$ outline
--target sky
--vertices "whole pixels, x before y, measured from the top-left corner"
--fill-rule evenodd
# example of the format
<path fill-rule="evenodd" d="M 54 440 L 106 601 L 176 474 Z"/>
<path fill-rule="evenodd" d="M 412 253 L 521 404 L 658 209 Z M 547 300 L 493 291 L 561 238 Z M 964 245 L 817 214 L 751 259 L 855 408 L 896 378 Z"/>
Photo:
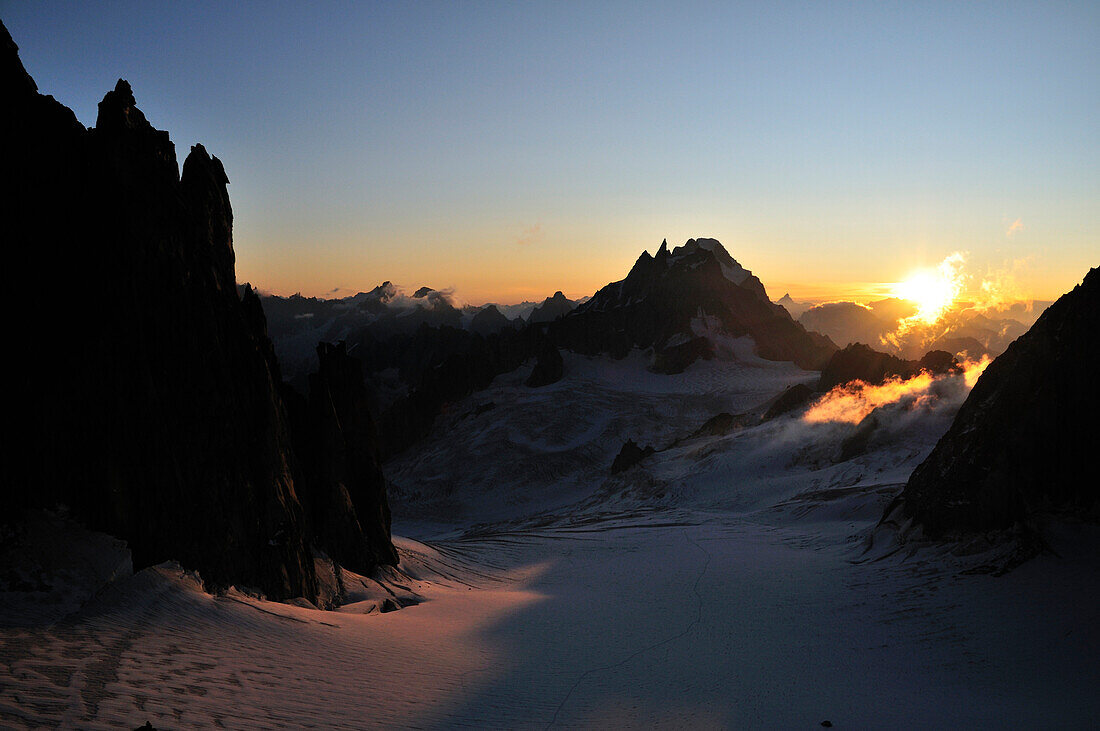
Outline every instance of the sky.
<path fill-rule="evenodd" d="M 199 142 L 226 164 L 234 213 L 238 279 L 278 294 L 345 296 L 389 280 L 406 287 L 452 288 L 467 303 L 535 301 L 559 290 L 578 298 L 624 276 L 642 250 L 701 236 L 715 237 L 778 298 L 786 291 L 801 299 L 867 298 L 959 251 L 976 283 L 991 273 L 1012 271 L 1020 296 L 1052 300 L 1078 283 L 1100 256 L 1100 3 L 784 3 L 452 2 L 315 4 L 2 2 L 0 13 L 41 93 L 52 94 L 92 127 L 98 102 L 120 76 L 131 82 L 139 106 L 156 128 L 169 130 L 180 160 Z"/>

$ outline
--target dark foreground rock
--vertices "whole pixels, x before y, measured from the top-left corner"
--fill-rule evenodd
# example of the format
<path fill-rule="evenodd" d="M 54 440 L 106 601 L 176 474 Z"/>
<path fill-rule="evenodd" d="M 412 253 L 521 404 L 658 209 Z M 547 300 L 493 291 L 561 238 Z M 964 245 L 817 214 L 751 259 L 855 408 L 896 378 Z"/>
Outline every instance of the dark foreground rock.
<path fill-rule="evenodd" d="M 530 375 L 524 384 L 530 387 L 539 387 L 555 383 L 561 379 L 564 373 L 564 361 L 558 349 L 550 340 L 543 342 L 539 349 L 536 363 Z"/>
<path fill-rule="evenodd" d="M 711 360 L 715 354 L 713 344 L 706 337 L 696 337 L 674 345 L 667 345 L 662 349 L 655 351 L 651 368 L 654 372 L 669 375 L 673 375 L 681 373 L 698 360 Z"/>
<path fill-rule="evenodd" d="M 630 438 L 623 446 L 613 462 L 611 468 L 611 474 L 617 474 L 624 471 L 637 464 L 649 456 L 656 452 L 652 446 L 641 447 Z"/>
<path fill-rule="evenodd" d="M 16 45 L 0 26 L 0 92 L 6 113 L 0 117 L 9 290 L 17 302 L 41 302 L 46 288 L 59 308 L 34 307 L 12 327 L 9 340 L 23 345 L 23 361 L 8 387 L 15 396 L 8 417 L 18 433 L 9 445 L 0 508 L 4 520 L 20 508 L 64 506 L 90 527 L 127 540 L 137 568 L 171 559 L 201 572 L 208 588 L 238 584 L 259 588 L 273 598 L 319 598 L 312 548 L 316 536 L 303 509 L 308 481 L 300 480 L 280 384 L 281 380 L 258 300 L 248 287 L 239 296 L 235 279 L 228 178 L 220 161 L 196 144 L 180 169 L 168 133 L 154 129 L 137 107 L 130 86 L 122 80 L 100 102 L 95 129 L 85 129 L 61 103 L 41 94 L 18 60 Z M 372 536 L 388 535 L 384 526 L 374 525 Z"/>
<path fill-rule="evenodd" d="M 768 409 L 763 416 L 764 421 L 770 420 L 794 410 L 806 404 L 814 395 L 813 389 L 804 384 L 796 384 L 785 390 Z"/>
<path fill-rule="evenodd" d="M 359 573 L 367 573 L 380 564 L 397 564 L 397 557 L 390 539 L 391 518 L 380 461 L 378 435 L 369 410 L 361 363 L 348 355 L 345 344 L 320 343 L 318 347 L 319 371 L 311 376 L 308 402 L 295 399 L 293 392 L 286 395 L 292 417 L 295 452 L 299 459 L 305 504 L 317 545 L 340 564 Z"/>
<path fill-rule="evenodd" d="M 1100 517 L 1100 482 L 1097 478 L 1096 453 L 1100 440 L 1100 394 L 1095 383 L 1100 356 L 1100 269 L 1091 269 L 1083 283 L 1054 303 L 1025 334 L 988 366 L 965 401 L 951 427 L 925 461 L 913 473 L 899 499 L 887 509 L 887 519 L 905 516 L 921 526 L 927 536 L 938 537 L 950 532 L 1000 529 L 1027 522 L 1039 513 L 1068 513 L 1091 521 Z"/>

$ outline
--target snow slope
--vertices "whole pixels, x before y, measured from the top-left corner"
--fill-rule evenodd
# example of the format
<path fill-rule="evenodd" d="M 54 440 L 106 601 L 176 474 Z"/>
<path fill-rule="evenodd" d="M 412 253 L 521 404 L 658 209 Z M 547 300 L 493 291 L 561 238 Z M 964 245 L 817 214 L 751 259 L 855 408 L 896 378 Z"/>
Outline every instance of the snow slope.
<path fill-rule="evenodd" d="M 549 388 L 526 389 L 522 369 L 449 409 L 426 442 L 386 469 L 394 484 L 395 525 L 402 566 L 378 584 L 420 603 L 380 614 L 377 601 L 335 612 L 272 603 L 239 591 L 215 598 L 202 592 L 194 577 L 164 565 L 109 584 L 73 615 L 0 625 L 0 726 L 135 727 L 148 720 L 159 728 L 570 727 L 819 727 L 956 727 L 1090 726 L 1097 716 L 1100 645 L 1100 535 L 1094 526 L 1054 525 L 1049 529 L 1053 550 L 1000 577 L 984 571 L 1003 557 L 997 544 L 956 551 L 930 546 L 891 547 L 881 529 L 868 544 L 881 510 L 949 424 L 957 398 L 885 411 L 864 452 L 844 461 L 837 453 L 857 424 L 807 424 L 797 413 L 722 436 L 687 438 L 710 415 L 760 408 L 790 384 L 814 379 L 794 366 L 747 359 L 696 363 L 678 377 L 646 373 L 639 353 L 621 361 L 566 355 L 566 377 Z M 607 468 L 626 437 L 662 448 L 641 464 L 613 477 Z"/>

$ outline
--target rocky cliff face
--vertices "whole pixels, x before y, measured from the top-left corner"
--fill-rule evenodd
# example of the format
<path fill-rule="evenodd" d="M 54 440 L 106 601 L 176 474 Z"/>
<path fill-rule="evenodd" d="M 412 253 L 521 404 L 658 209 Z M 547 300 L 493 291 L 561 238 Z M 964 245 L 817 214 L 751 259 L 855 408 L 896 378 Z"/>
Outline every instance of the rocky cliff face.
<path fill-rule="evenodd" d="M 422 326 L 413 333 L 379 339 L 368 329 L 352 334 L 347 342 L 372 375 L 393 369 L 407 386 L 407 392 L 382 408 L 379 417 L 383 459 L 402 451 L 427 434 L 434 419 L 446 404 L 487 387 L 497 375 L 513 371 L 538 354 L 542 338 L 534 328 L 519 330 L 506 328 L 487 336 L 456 328 Z"/>
<path fill-rule="evenodd" d="M 310 376 L 310 393 L 307 401 L 286 388 L 285 395 L 290 411 L 295 450 L 301 467 L 299 480 L 306 510 L 316 543 L 340 564 L 360 573 L 367 573 L 379 564 L 397 564 L 397 556 L 391 543 L 390 530 L 391 519 L 378 448 L 379 438 L 369 410 L 361 363 L 348 355 L 345 344 L 320 343 L 317 348 L 320 367 L 318 372 Z"/>
<path fill-rule="evenodd" d="M 667 347 L 675 347 L 695 335 L 695 323 L 708 317 L 714 318 L 724 331 L 735 337 L 752 336 L 759 356 L 773 360 L 789 360 L 809 369 L 819 368 L 836 348 L 826 337 L 805 331 L 783 308 L 770 302 L 760 280 L 738 264 L 715 239 L 694 239 L 670 252 L 665 241 L 654 257 L 644 251 L 624 280 L 609 284 L 562 319 L 551 324 L 551 331 L 559 344 L 582 353 L 608 352 L 623 355 L 632 347 L 653 348 L 658 354 Z"/>
<path fill-rule="evenodd" d="M 887 510 L 887 518 L 910 518 L 934 538 L 952 532 L 1005 528 L 1028 520 L 1038 513 L 1067 511 L 1082 518 L 1100 519 L 1100 481 L 1096 476 L 1095 453 L 1100 441 L 1100 396 L 1095 383 L 1100 355 L 1100 270 L 1092 269 L 1081 284 L 1053 304 L 1025 334 L 989 365 L 965 401 L 951 427 L 926 460 L 912 474 L 899 500 Z"/>
<path fill-rule="evenodd" d="M 12 413 L 21 433 L 7 465 L 3 508 L 64 505 L 92 527 L 128 540 L 138 567 L 172 558 L 201 572 L 209 587 L 237 584 L 258 587 L 274 598 L 318 597 L 309 529 L 295 482 L 294 461 L 278 371 L 260 307 L 251 289 L 239 297 L 235 282 L 231 210 L 223 165 L 198 144 L 187 155 L 181 177 L 169 135 L 152 127 L 137 107 L 130 86 L 122 79 L 100 104 L 95 129 L 85 129 L 65 106 L 40 94 L 18 60 L 16 46 L 4 28 L 0 37 L 0 91 L 7 110 L 0 121 L 9 249 L 13 252 L 11 289 L 18 301 L 39 299 L 44 287 L 59 298 L 59 312 L 39 310 L 18 322 L 12 340 L 26 345 L 27 361 L 12 385 L 18 397 Z"/>

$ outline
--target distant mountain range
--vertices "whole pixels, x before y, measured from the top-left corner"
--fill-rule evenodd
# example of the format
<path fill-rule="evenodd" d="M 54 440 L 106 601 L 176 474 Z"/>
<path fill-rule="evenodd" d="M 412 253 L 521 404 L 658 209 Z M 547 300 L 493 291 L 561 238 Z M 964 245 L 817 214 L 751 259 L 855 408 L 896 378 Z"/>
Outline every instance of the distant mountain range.
<path fill-rule="evenodd" d="M 700 358 L 734 357 L 733 350 L 745 346 L 764 359 L 793 361 L 806 368 L 821 368 L 838 348 L 826 337 L 805 331 L 784 309 L 770 302 L 762 282 L 735 260 L 715 239 L 699 238 L 671 251 L 664 241 L 654 256 L 644 251 L 624 279 L 605 286 L 591 298 L 574 301 L 557 292 L 537 306 L 511 309 L 527 318 L 509 318 L 501 306 L 463 307 L 448 293 L 424 287 L 409 296 L 389 281 L 365 293 L 336 300 L 267 296 L 262 299 L 275 349 L 288 382 L 301 393 L 309 392 L 308 373 L 316 369 L 314 351 L 317 341 L 346 341 L 347 352 L 362 361 L 371 399 L 371 409 L 380 421 L 384 455 L 400 452 L 426 434 L 435 416 L 448 403 L 488 386 L 496 376 L 526 365 L 538 371 L 527 380 L 531 388 L 552 383 L 562 376 L 559 347 L 590 355 L 603 353 L 618 359 L 637 349 L 647 355 L 652 371 L 669 374 L 679 373 Z"/>
<path fill-rule="evenodd" d="M 560 291 L 538 304 L 468 306 L 460 304 L 451 293 L 422 286 L 411 295 L 388 281 L 369 291 L 338 299 L 261 295 L 269 329 L 285 377 L 299 388 L 305 388 L 305 375 L 316 369 L 316 342 L 348 341 L 352 353 L 365 360 L 368 373 L 384 371 L 396 365 L 388 353 L 378 361 L 367 353 L 379 351 L 375 343 L 405 341 L 423 328 L 448 328 L 482 336 L 508 335 L 532 326 L 560 347 L 591 354 L 603 352 L 622 357 L 633 347 L 651 351 L 654 370 L 670 373 L 680 372 L 698 357 L 712 357 L 724 338 L 751 337 L 761 358 L 792 361 L 806 368 L 820 368 L 837 347 L 828 338 L 808 331 L 792 319 L 785 309 L 770 302 L 760 280 L 738 263 L 717 240 L 699 237 L 670 251 L 666 240 L 654 256 L 644 251 L 624 279 L 607 285 L 590 298 L 571 300 Z M 406 376 L 419 377 L 424 369 L 405 364 L 406 386 L 418 385 Z M 441 340 L 456 343 L 464 339 L 450 336 Z M 392 390 L 378 383 L 380 392 Z"/>
<path fill-rule="evenodd" d="M 510 305 L 488 304 L 477 306 L 459 304 L 450 292 L 420 286 L 411 296 L 388 280 L 369 291 L 338 299 L 304 297 L 298 294 L 287 297 L 268 294 L 259 295 L 269 322 L 268 327 L 286 379 L 301 384 L 304 376 L 317 368 L 315 348 L 318 342 L 335 342 L 352 339 L 366 332 L 378 340 L 413 333 L 422 326 L 456 328 L 486 336 L 505 330 L 522 328 L 529 323 L 548 322 L 564 314 L 584 300 L 570 300 L 559 291 L 539 303 L 527 302 Z"/>

